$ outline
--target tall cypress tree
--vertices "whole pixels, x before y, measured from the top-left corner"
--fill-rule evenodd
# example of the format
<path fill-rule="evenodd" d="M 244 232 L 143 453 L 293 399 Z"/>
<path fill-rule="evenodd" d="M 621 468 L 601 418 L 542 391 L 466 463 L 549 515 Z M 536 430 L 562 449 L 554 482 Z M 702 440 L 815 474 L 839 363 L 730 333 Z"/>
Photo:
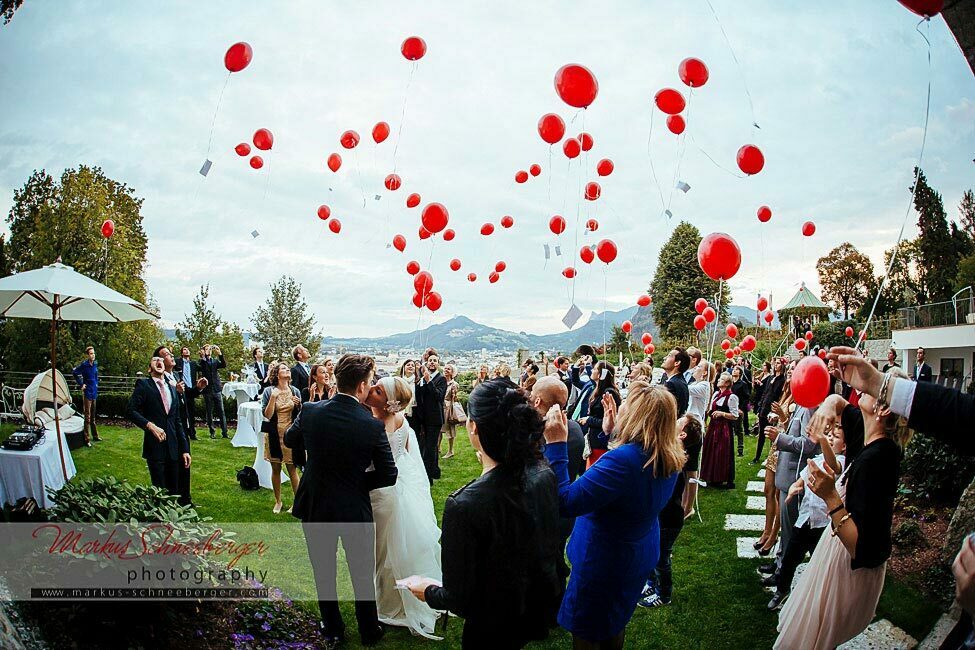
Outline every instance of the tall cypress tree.
<path fill-rule="evenodd" d="M 918 253 L 918 271 L 923 289 L 920 302 L 935 302 L 948 300 L 951 296 L 958 269 L 958 244 L 952 237 L 940 194 L 929 186 L 923 172 L 915 168 L 918 180 L 914 200 L 914 206 L 918 213 L 918 223 L 919 235 L 917 239 Z"/>

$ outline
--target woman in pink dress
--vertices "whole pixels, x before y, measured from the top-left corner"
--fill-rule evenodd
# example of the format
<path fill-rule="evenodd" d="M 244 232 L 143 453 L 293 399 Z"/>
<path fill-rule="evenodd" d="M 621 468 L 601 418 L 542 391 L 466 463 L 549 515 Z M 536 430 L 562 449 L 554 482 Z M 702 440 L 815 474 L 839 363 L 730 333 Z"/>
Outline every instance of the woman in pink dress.
<path fill-rule="evenodd" d="M 733 427 L 739 416 L 738 398 L 730 391 L 733 383 L 730 373 L 721 373 L 717 383 L 718 390 L 714 396 L 709 410 L 710 419 L 704 441 L 700 478 L 708 485 L 734 489 L 734 451 L 732 443 Z"/>

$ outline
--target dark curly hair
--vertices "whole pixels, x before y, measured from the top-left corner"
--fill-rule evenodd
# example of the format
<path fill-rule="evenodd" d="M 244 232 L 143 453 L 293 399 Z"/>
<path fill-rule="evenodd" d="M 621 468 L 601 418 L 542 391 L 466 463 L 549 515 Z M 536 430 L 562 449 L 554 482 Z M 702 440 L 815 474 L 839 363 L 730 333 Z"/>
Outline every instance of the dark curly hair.
<path fill-rule="evenodd" d="M 483 451 L 500 465 L 498 469 L 518 478 L 519 486 L 526 469 L 542 459 L 541 444 L 543 438 L 544 424 L 542 417 L 531 405 L 524 391 L 512 387 L 511 383 L 502 379 L 492 379 L 479 384 L 469 395 L 469 416 L 475 423 Z"/>

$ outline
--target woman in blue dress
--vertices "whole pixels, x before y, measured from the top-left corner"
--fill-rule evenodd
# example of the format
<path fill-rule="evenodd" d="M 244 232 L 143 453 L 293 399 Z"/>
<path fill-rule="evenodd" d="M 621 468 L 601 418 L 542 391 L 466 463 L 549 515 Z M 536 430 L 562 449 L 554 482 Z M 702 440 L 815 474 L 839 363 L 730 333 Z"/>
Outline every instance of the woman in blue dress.
<path fill-rule="evenodd" d="M 574 482 L 570 482 L 568 473 L 566 417 L 556 405 L 546 417 L 545 455 L 559 481 L 560 515 L 577 517 L 567 550 L 572 569 L 558 616 L 558 623 L 573 634 L 573 648 L 622 649 L 626 626 L 637 606 L 646 577 L 656 565 L 659 557 L 659 535 L 658 514 L 670 497 L 685 457 L 678 435 L 676 401 L 666 388 L 638 381 L 631 384 L 627 398 L 618 412 L 611 396 L 604 396 L 604 430 L 614 432 L 609 451 Z"/>

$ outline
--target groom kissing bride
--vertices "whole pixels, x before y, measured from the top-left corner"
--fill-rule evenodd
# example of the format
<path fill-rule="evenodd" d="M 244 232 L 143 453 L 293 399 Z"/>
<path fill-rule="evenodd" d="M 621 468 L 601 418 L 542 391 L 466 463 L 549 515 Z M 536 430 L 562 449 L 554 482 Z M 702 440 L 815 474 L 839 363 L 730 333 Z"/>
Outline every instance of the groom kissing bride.
<path fill-rule="evenodd" d="M 402 412 L 413 400 L 413 387 L 402 378 L 384 378 L 372 387 L 375 364 L 371 357 L 346 353 L 334 368 L 338 391 L 331 399 L 307 404 L 284 436 L 287 447 L 303 444 L 308 458 L 295 499 L 293 514 L 301 520 L 318 591 L 325 648 L 334 648 L 344 639 L 345 625 L 338 607 L 336 558 L 338 541 L 342 539 L 355 596 L 355 613 L 362 645 L 374 645 L 385 635 L 380 623 L 408 627 L 412 632 L 432 639 L 437 613 L 405 591 L 396 589 L 396 580 L 412 575 L 441 576 L 439 530 L 417 439 Z"/>

